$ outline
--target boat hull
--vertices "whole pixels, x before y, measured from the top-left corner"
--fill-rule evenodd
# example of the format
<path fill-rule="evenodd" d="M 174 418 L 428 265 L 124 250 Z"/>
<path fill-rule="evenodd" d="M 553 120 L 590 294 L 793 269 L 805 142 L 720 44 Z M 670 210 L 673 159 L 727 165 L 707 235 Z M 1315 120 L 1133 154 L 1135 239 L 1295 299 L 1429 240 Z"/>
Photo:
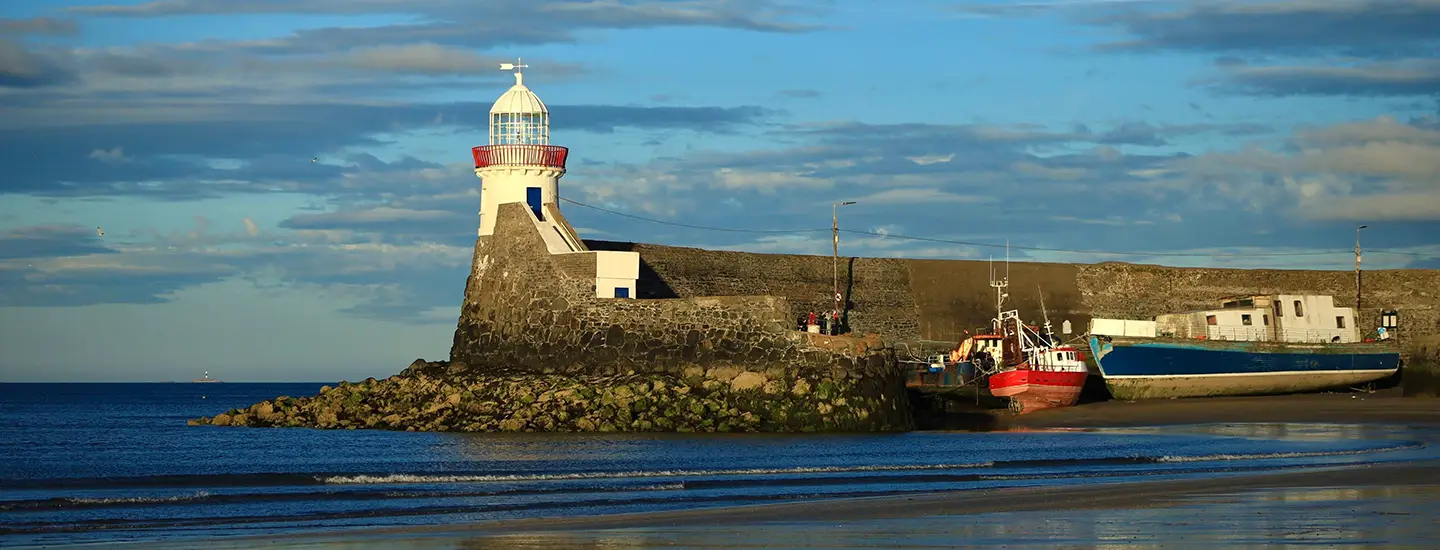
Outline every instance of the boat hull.
<path fill-rule="evenodd" d="M 1092 336 L 1089 343 L 1094 360 L 1112 397 L 1119 400 L 1280 394 L 1314 391 L 1377 381 L 1396 373 L 1401 355 L 1396 347 L 1383 343 L 1331 344 L 1301 344 L 1153 338 L 1114 338 L 1107 342 Z"/>
<path fill-rule="evenodd" d="M 1089 374 L 1085 371 L 1049 371 L 1025 369 L 1016 369 L 991 375 L 988 380 L 992 395 L 1009 398 L 1012 410 L 1020 414 L 1051 408 L 1073 406 L 1078 400 Z"/>

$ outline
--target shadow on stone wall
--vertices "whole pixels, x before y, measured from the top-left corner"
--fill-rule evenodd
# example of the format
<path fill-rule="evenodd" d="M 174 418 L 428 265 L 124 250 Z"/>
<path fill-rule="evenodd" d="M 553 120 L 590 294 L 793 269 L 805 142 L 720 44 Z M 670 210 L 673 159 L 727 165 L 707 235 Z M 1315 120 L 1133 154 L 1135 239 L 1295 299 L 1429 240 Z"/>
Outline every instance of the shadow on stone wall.
<path fill-rule="evenodd" d="M 646 299 L 669 299 L 681 297 L 659 273 L 653 267 L 643 254 L 640 259 L 639 274 L 636 284 L 636 297 Z M 597 240 L 585 240 L 583 241 L 590 250 L 618 251 L 637 252 L 635 243 Z"/>
<path fill-rule="evenodd" d="M 1402 395 L 1409 397 L 1418 397 L 1435 398 L 1440 397 L 1440 335 L 1417 339 L 1408 346 L 1409 356 L 1403 367 Z"/>

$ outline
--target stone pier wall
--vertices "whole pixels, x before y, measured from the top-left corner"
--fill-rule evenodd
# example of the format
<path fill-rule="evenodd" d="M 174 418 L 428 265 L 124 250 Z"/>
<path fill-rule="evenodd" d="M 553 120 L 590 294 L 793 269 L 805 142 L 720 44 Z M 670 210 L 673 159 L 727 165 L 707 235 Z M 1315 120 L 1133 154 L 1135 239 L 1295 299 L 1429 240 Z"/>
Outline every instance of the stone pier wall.
<path fill-rule="evenodd" d="M 818 338 L 794 330 L 793 307 L 785 297 L 764 294 L 764 287 L 752 287 L 747 295 L 630 299 L 595 298 L 592 266 L 587 273 L 583 254 L 551 254 L 530 226 L 523 204 L 506 204 L 498 209 L 495 235 L 477 239 L 474 262 L 447 369 L 451 374 L 465 376 L 561 375 L 580 376 L 667 376 L 674 384 L 692 386 L 696 391 L 734 393 L 735 401 L 752 403 L 743 412 L 767 418 L 758 425 L 813 429 L 907 429 L 910 425 L 908 405 L 894 354 L 878 339 Z M 777 405 L 761 407 L 768 400 Z"/>
<path fill-rule="evenodd" d="M 1042 320 L 1041 298 L 1057 332 L 1068 319 L 1075 335 L 1085 331 L 1091 317 L 1146 318 L 1163 313 L 1217 306 L 1224 297 L 1270 293 L 1331 294 L 1339 305 L 1354 304 L 1354 271 L 1202 269 L 1120 263 L 1076 264 L 1017 262 L 1009 264 L 1009 306 L 1018 307 L 1028 323 Z M 986 326 L 995 313 L 995 291 L 989 285 L 991 264 L 987 261 L 843 258 L 839 262 L 840 286 L 850 299 L 848 313 L 853 329 L 899 340 L 959 341 L 969 331 Z M 830 307 L 832 257 L 822 256 L 721 252 L 682 247 L 602 241 L 586 241 L 594 250 L 632 250 L 641 253 L 642 292 L 673 297 L 740 294 L 751 288 L 789 299 L 790 317 Z M 1382 309 L 1399 309 L 1402 322 L 1401 338 L 1440 335 L 1440 270 L 1379 270 L 1364 272 L 1364 300 L 1360 318 L 1373 327 Z M 1005 270 L 1004 262 L 996 262 L 993 269 Z"/>

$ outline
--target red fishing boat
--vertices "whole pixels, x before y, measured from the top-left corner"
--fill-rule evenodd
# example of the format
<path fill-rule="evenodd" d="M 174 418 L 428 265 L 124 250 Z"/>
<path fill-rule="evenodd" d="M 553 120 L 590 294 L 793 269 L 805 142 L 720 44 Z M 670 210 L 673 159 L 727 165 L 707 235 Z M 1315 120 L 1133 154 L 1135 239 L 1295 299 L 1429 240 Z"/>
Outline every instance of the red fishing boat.
<path fill-rule="evenodd" d="M 1009 409 L 1018 415 L 1048 408 L 1073 406 L 1077 401 L 1089 374 L 1079 352 L 1073 347 L 1054 344 L 1048 334 L 1027 333 L 1027 328 L 1022 325 L 1014 311 L 1009 311 L 1002 319 L 1002 362 L 998 371 L 988 376 L 987 380 L 991 395 L 1009 398 Z"/>
<path fill-rule="evenodd" d="M 1004 310 L 1005 289 L 1008 285 L 1008 277 L 997 282 L 992 276 L 991 286 L 997 290 L 997 317 L 993 323 L 994 333 L 967 338 L 952 354 L 952 358 L 972 364 L 974 376 L 984 378 L 991 395 L 1007 399 L 1009 409 L 1019 415 L 1049 408 L 1072 406 L 1076 403 L 1089 375 L 1081 353 L 1071 346 L 1059 344 L 1052 332 L 1047 313 L 1043 331 L 1022 323 L 1016 310 Z"/>

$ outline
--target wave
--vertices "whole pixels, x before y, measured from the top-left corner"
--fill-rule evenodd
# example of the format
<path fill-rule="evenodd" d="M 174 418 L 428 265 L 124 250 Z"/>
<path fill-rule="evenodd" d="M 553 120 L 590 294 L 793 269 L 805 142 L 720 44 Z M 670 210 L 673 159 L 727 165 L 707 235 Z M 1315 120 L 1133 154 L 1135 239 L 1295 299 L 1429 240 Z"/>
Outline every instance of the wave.
<path fill-rule="evenodd" d="M 1157 458 L 1158 462 L 1176 463 L 1183 462 L 1218 461 L 1251 460 L 1345 456 L 1421 449 L 1427 447 L 1424 443 L 1410 442 L 1405 444 L 1387 447 L 1345 450 L 1321 451 L 1280 452 L 1270 453 L 1232 453 L 1190 456 L 1164 456 Z"/>
<path fill-rule="evenodd" d="M 407 474 L 367 475 L 316 477 L 318 481 L 327 484 L 425 484 L 561 480 L 623 478 L 690 477 L 740 475 L 761 475 L 826 473 L 943 470 L 992 467 L 994 462 L 917 465 L 884 465 L 721 469 L 695 470 L 668 470 L 605 472 L 581 472 L 546 474 L 500 474 L 463 475 Z"/>
<path fill-rule="evenodd" d="M 682 490 L 687 487 L 681 483 L 655 484 L 559 488 L 534 488 L 488 491 L 448 491 L 426 490 L 398 491 L 355 491 L 240 493 L 218 494 L 202 491 L 189 495 L 94 498 L 84 497 L 60 497 L 43 499 L 0 501 L 0 512 L 41 512 L 61 510 L 197 505 L 238 504 L 265 502 L 330 501 L 348 501 L 504 497 L 547 495 L 573 495 L 600 493 L 641 492 Z"/>
<path fill-rule="evenodd" d="M 450 472 L 383 472 L 271 473 L 144 476 L 93 478 L 0 479 L 0 489 L 43 490 L 115 489 L 132 488 L 202 488 L 337 485 L 398 485 L 662 478 L 689 478 L 723 476 L 772 476 L 815 474 L 914 472 L 987 468 L 1037 468 L 1112 465 L 1137 465 L 1162 463 L 1255 460 L 1357 455 L 1425 448 L 1426 444 L 1410 441 L 1399 445 L 1361 449 L 1259 453 L 1221 453 L 1204 455 L 1122 456 L 1082 458 L 1005 460 L 932 464 L 908 464 L 758 468 L 674 469 L 540 473 Z"/>

